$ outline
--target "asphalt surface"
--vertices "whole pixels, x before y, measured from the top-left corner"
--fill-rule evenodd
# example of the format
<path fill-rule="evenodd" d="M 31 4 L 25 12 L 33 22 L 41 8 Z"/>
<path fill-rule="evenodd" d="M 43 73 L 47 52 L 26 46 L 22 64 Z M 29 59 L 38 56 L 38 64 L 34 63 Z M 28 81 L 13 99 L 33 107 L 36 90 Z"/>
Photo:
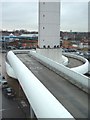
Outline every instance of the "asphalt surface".
<path fill-rule="evenodd" d="M 88 118 L 88 94 L 80 90 L 80 89 L 73 85 L 62 77 L 58 75 L 57 74 L 46 67 L 44 66 L 33 58 L 32 56 L 30 57 L 26 54 L 17 54 L 17 55 L 21 60 L 34 74 L 47 88 L 63 105 L 74 117 L 75 118 Z"/>
<path fill-rule="evenodd" d="M 77 59 L 68 57 L 69 64 L 66 66 L 70 68 L 77 67 L 84 64 L 82 61 Z"/>

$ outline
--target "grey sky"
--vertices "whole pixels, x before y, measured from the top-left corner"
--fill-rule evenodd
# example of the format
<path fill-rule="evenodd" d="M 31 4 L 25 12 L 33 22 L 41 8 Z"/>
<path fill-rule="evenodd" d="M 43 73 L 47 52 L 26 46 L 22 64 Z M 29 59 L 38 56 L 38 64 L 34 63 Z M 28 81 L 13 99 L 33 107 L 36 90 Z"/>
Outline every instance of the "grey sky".
<path fill-rule="evenodd" d="M 34 30 L 38 30 L 38 4 L 37 0 L 33 0 L 33 2 L 29 0 L 19 0 L 19 2 L 15 0 L 2 0 L 2 2 L 0 2 L 0 5 L 2 5 L 1 9 L 2 7 L 2 18 L 0 14 L 0 23 L 3 22 L 0 25 L 0 29 L 8 30 L 21 29 Z M 61 25 L 61 27 L 60 25 L 61 30 L 68 31 L 72 30 L 75 31 L 88 31 L 88 0 L 78 0 L 81 2 L 77 2 L 77 0 L 70 2 L 70 0 L 67 3 L 66 0 L 62 0 L 63 2 L 61 4 L 61 22 L 60 20 Z"/>

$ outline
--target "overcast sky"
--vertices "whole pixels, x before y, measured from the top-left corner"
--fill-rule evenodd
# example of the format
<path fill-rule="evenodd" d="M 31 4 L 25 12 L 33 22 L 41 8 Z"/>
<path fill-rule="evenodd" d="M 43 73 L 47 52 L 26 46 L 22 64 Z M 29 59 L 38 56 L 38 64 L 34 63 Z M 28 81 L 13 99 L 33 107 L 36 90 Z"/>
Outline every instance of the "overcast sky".
<path fill-rule="evenodd" d="M 0 29 L 9 30 L 23 29 L 30 30 L 38 30 L 38 0 L 17 0 L 2 0 L 2 2 L 0 2 L 0 12 L 2 8 L 2 13 L 0 13 Z M 70 1 L 72 0 L 62 0 L 61 5 L 61 15 L 60 20 L 61 18 L 60 25 L 61 25 L 60 30 L 67 31 L 71 31 L 69 30 L 76 31 L 88 31 L 88 0 L 76 0 L 72 2 Z"/>

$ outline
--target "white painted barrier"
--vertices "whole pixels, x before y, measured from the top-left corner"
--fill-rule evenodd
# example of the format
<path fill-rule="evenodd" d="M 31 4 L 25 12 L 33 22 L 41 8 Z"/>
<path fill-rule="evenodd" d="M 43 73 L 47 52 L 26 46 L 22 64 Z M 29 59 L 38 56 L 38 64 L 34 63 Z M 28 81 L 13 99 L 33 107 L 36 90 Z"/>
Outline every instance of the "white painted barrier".
<path fill-rule="evenodd" d="M 27 98 L 35 113 L 38 119 L 39 118 L 73 118 L 73 117 L 60 103 L 47 89 L 34 75 L 19 59 L 11 50 L 7 55 L 7 58 L 15 73 L 22 87 L 23 91 L 24 91 Z"/>
<path fill-rule="evenodd" d="M 10 66 L 8 62 L 5 62 L 6 67 L 6 71 L 9 76 L 13 78 L 17 79 L 17 78 L 14 71 L 11 66 Z M 29 50 L 12 50 L 12 52 L 14 52 L 16 54 L 27 54 L 31 51 Z M 33 49 L 32 48 L 32 50 L 33 50 Z"/>
<path fill-rule="evenodd" d="M 63 63 L 62 64 L 66 66 L 67 64 L 68 66 L 68 58 L 62 55 Z"/>
<path fill-rule="evenodd" d="M 72 70 L 79 73 L 84 74 L 88 72 L 89 70 L 89 64 L 88 60 L 81 56 L 73 54 L 65 53 L 64 54 L 64 55 L 69 57 L 77 59 L 82 61 L 84 64 L 80 66 L 72 68 L 70 69 Z"/>
<path fill-rule="evenodd" d="M 20 54 L 24 54 L 25 52 L 25 54 L 31 51 L 29 50 L 31 49 L 28 49 L 24 50 L 26 49 L 22 50 L 16 49 L 18 50 L 12 50 L 13 53 Z M 32 48 L 32 50 L 33 50 L 33 49 Z"/>
<path fill-rule="evenodd" d="M 90 72 L 90 63 L 89 61 L 88 71 Z"/>
<path fill-rule="evenodd" d="M 35 57 L 35 59 L 36 57 L 38 61 L 41 62 L 48 67 L 54 71 L 59 74 L 63 77 L 70 81 L 71 82 L 75 85 L 82 89 L 83 90 L 88 93 L 88 89 L 90 89 L 90 86 L 88 84 L 88 80 L 90 80 L 90 78 L 87 77 L 77 72 L 72 70 L 69 68 L 65 67 L 65 66 L 54 61 L 39 54 L 32 51 L 30 51 L 29 55 L 31 55 Z"/>
<path fill-rule="evenodd" d="M 11 77 L 17 79 L 16 75 L 15 74 L 15 73 L 10 65 L 6 62 L 5 62 L 7 74 Z"/>

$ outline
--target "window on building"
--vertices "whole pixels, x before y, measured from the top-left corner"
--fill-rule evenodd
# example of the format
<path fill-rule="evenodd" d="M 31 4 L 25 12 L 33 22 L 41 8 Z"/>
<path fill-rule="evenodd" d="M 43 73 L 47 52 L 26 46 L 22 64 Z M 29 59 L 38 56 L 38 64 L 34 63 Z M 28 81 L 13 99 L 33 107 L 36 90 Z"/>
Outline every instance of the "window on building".
<path fill-rule="evenodd" d="M 45 44 L 43 47 L 44 48 L 46 48 Z"/>
<path fill-rule="evenodd" d="M 57 45 L 57 48 L 59 48 L 59 45 Z"/>
<path fill-rule="evenodd" d="M 45 27 L 42 28 L 45 29 Z"/>
<path fill-rule="evenodd" d="M 47 48 L 50 48 L 49 44 Z"/>
<path fill-rule="evenodd" d="M 42 3 L 45 5 L 45 2 Z"/>
<path fill-rule="evenodd" d="M 44 17 L 45 17 L 44 13 L 43 16 Z"/>
<path fill-rule="evenodd" d="M 56 48 L 56 45 L 53 47 Z"/>

